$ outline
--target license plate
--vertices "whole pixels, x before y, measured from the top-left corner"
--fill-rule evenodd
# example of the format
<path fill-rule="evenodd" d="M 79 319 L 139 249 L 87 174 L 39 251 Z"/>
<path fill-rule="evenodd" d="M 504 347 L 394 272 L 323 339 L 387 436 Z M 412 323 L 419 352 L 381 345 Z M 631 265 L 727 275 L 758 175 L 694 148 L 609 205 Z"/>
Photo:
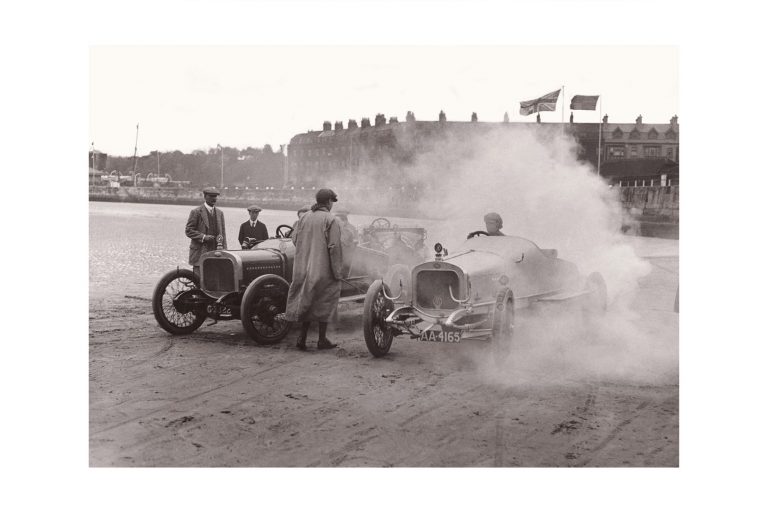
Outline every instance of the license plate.
<path fill-rule="evenodd" d="M 419 340 L 422 341 L 436 342 L 451 343 L 459 343 L 462 335 L 462 331 L 456 330 L 434 330 L 430 329 L 421 332 Z"/>

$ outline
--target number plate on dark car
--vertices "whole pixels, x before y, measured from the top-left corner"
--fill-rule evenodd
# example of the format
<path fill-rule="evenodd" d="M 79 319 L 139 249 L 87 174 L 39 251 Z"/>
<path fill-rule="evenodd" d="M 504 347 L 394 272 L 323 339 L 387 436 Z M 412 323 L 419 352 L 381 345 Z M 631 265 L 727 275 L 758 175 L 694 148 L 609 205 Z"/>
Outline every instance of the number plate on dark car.
<path fill-rule="evenodd" d="M 462 331 L 456 330 L 439 330 L 429 329 L 421 332 L 419 339 L 421 341 L 439 342 L 448 343 L 459 343 L 462 335 Z"/>

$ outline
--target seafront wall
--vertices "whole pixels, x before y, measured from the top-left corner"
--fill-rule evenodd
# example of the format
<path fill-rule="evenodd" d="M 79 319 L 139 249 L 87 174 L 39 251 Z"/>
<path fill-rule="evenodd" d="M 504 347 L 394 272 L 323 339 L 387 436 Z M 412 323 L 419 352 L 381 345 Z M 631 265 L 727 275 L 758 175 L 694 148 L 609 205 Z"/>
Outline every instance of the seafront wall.
<path fill-rule="evenodd" d="M 679 186 L 665 187 L 622 187 L 618 189 L 618 196 L 627 217 L 626 229 L 641 235 L 671 238 L 679 238 Z M 89 201 L 100 201 L 195 205 L 201 203 L 201 193 L 199 189 L 153 187 L 126 187 L 114 188 L 92 185 L 89 189 Z M 315 190 L 295 190 L 285 189 L 263 190 L 227 190 L 220 196 L 218 202 L 221 206 L 244 207 L 255 204 L 267 209 L 296 210 L 303 205 L 314 203 Z M 362 198 L 362 200 L 345 200 L 344 204 L 356 213 L 372 215 L 384 215 L 401 217 L 422 216 L 414 207 L 413 191 L 403 191 L 394 202 L 388 203 L 386 212 L 363 200 L 372 191 L 338 191 L 342 197 Z"/>

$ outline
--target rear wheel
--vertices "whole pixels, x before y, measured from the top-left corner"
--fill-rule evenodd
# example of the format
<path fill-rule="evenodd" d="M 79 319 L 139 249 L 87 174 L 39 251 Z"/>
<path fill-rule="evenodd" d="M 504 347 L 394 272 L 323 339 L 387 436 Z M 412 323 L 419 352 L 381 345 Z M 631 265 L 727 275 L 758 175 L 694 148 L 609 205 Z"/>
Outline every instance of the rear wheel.
<path fill-rule="evenodd" d="M 198 276 L 188 269 L 178 269 L 165 274 L 155 287 L 152 300 L 153 313 L 159 325 L 168 332 L 175 335 L 191 334 L 204 322 L 206 317 L 205 308 L 207 301 L 205 294 L 200 289 Z"/>
<path fill-rule="evenodd" d="M 386 325 L 384 321 L 389 314 L 394 310 L 394 306 L 393 302 L 385 297 L 384 292 L 388 295 L 390 295 L 389 287 L 379 279 L 371 284 L 366 295 L 363 308 L 363 326 L 365 342 L 370 353 L 375 357 L 381 357 L 387 354 L 391 346 L 394 335 L 391 328 Z"/>
<path fill-rule="evenodd" d="M 250 283 L 243 296 L 240 309 L 241 322 L 248 335 L 258 344 L 268 344 L 280 342 L 287 334 L 290 328 L 290 324 L 285 318 L 285 314 L 289 285 L 286 280 L 279 276 L 271 274 L 260 276 Z"/>
<path fill-rule="evenodd" d="M 493 322 L 491 340 L 491 348 L 495 362 L 500 365 L 505 362 L 511 353 L 514 331 L 514 303 L 510 292 L 501 292 L 494 306 Z"/>
<path fill-rule="evenodd" d="M 607 289 L 605 281 L 600 273 L 594 272 L 587 277 L 586 285 L 586 289 L 589 293 L 585 297 L 583 303 L 583 312 L 589 316 L 598 316 L 604 314 L 607 310 Z"/>

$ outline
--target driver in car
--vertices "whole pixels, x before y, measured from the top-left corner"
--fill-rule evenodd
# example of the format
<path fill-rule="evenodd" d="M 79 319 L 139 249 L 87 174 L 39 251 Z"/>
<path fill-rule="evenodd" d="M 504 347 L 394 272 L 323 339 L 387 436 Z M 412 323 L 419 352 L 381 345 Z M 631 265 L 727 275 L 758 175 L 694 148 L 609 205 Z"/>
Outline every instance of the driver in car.
<path fill-rule="evenodd" d="M 489 236 L 506 236 L 500 230 L 503 226 L 503 222 L 501 216 L 497 213 L 491 212 L 484 215 L 484 220 L 486 227 L 486 231 Z"/>

